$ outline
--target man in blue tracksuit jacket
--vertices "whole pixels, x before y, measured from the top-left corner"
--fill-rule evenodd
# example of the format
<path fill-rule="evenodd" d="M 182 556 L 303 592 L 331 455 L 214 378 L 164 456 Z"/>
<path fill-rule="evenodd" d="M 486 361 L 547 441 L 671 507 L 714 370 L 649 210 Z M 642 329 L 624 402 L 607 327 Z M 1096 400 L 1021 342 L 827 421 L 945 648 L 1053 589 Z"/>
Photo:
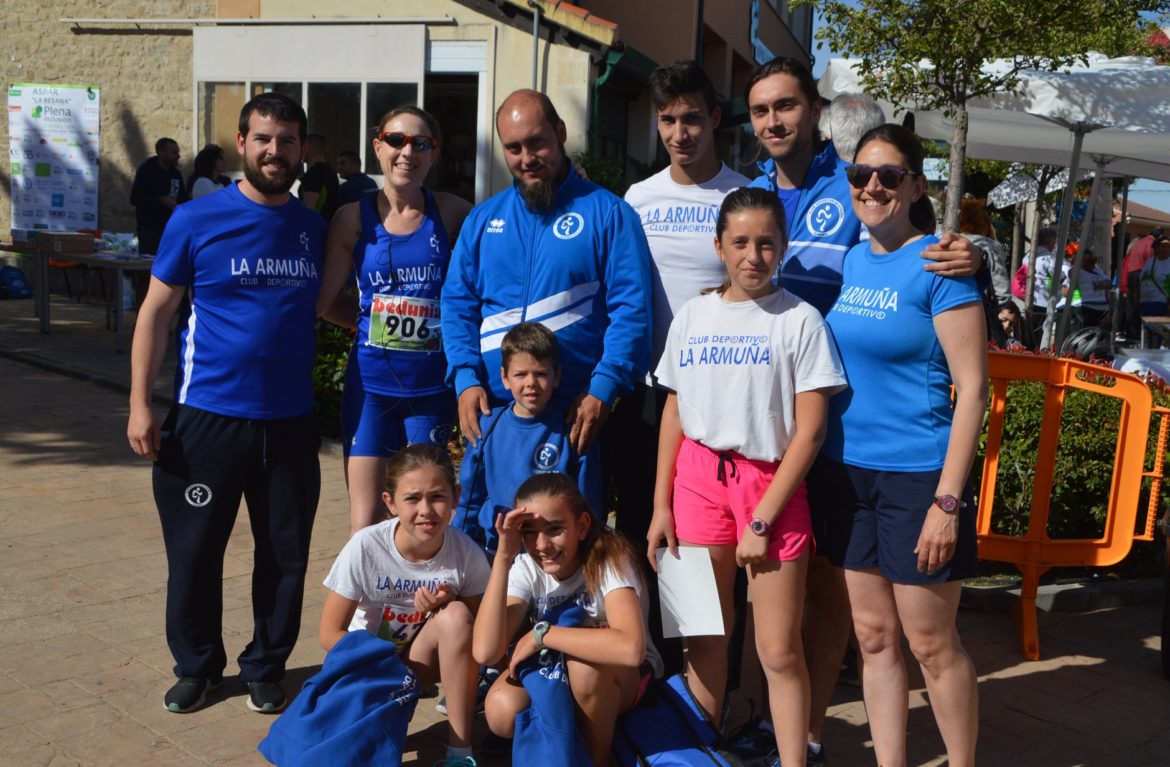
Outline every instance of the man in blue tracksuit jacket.
<path fill-rule="evenodd" d="M 758 164 L 762 174 L 748 185 L 776 192 L 785 203 L 789 241 L 781 268 L 781 281 L 786 289 L 815 306 L 823 315 L 831 308 L 841 287 L 844 254 L 860 240 L 861 225 L 851 206 L 849 186 L 843 169 L 849 164 L 839 158 L 832 142 L 826 142 L 813 156 L 802 184 L 793 190 L 778 190 L 776 162 L 770 158 Z M 785 192 L 795 192 L 790 203 L 785 197 Z"/>
<path fill-rule="evenodd" d="M 565 127 L 546 95 L 524 89 L 508 96 L 497 114 L 497 129 L 515 184 L 474 208 L 466 219 L 453 254 L 441 302 L 443 337 L 448 363 L 448 381 L 458 393 L 460 429 L 473 443 L 480 438 L 479 415 L 511 398 L 500 379 L 500 343 L 507 330 L 523 321 L 540 322 L 557 334 L 563 376 L 552 403 L 567 413 L 571 442 L 579 455 L 596 439 L 616 398 L 644 376 L 651 354 L 651 287 L 649 250 L 637 215 L 622 199 L 576 175 L 564 150 Z"/>

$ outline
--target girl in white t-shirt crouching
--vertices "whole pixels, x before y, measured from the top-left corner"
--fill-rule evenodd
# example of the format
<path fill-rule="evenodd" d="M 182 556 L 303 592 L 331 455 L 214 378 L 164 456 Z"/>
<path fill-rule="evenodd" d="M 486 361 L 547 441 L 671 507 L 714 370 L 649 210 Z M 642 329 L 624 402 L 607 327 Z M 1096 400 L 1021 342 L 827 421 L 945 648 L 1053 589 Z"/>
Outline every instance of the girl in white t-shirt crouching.
<path fill-rule="evenodd" d="M 829 397 L 847 383 L 830 334 L 817 310 L 772 283 L 787 244 L 784 209 L 774 192 L 743 187 L 725 197 L 717 218 L 715 249 L 727 272 L 723 285 L 686 303 L 673 321 L 655 377 L 669 390 L 661 422 L 655 499 L 647 553 L 652 565 L 662 539 L 676 557 L 678 544 L 706 547 L 710 553 L 725 627 L 731 629 L 732 590 L 736 566 L 747 566 L 757 651 L 765 673 L 780 763 L 804 765 L 809 712 L 809 685 L 800 636 L 805 579 L 813 536 L 803 480 L 823 441 Z M 719 722 L 726 683 L 728 635 L 687 637 L 687 678 L 692 693 L 713 722 Z"/>
<path fill-rule="evenodd" d="M 431 444 L 415 444 L 398 451 L 386 466 L 384 500 L 392 519 L 358 530 L 343 548 L 324 583 L 328 590 L 319 628 L 320 643 L 328 652 L 348 631 L 365 630 L 397 645 L 400 658 L 412 669 L 423 688 L 441 680 L 446 698 L 449 736 L 446 764 L 472 764 L 470 742 L 475 709 L 478 668 L 471 655 L 472 628 L 491 571 L 478 545 L 459 531 L 448 528 L 458 497 L 454 468 L 445 449 Z"/>
<path fill-rule="evenodd" d="M 517 640 L 510 659 L 508 675 L 502 673 L 487 695 L 485 710 L 490 729 L 499 736 L 513 737 L 515 716 L 532 703 L 524 687 L 517 682 L 519 664 L 546 649 L 563 653 L 585 747 L 595 764 L 606 765 L 617 716 L 637 703 L 652 678 L 662 675 L 661 660 L 647 633 L 648 602 L 634 547 L 623 537 L 597 523 L 575 481 L 561 473 L 537 474 L 520 485 L 516 500 L 517 507 L 496 521 L 499 545 L 475 626 L 473 650 L 476 661 L 490 666 L 504 658 L 509 642 L 530 619 L 537 622 Z M 567 603 L 580 607 L 586 616 L 582 628 L 555 625 L 555 617 Z"/>

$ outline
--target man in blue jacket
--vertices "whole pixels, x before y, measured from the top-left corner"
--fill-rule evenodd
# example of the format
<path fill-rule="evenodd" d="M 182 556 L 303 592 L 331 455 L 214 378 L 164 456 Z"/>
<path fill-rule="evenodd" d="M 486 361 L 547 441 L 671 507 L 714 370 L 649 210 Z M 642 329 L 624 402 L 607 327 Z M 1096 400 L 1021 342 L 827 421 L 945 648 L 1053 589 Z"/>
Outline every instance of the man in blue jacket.
<path fill-rule="evenodd" d="M 552 403 L 566 412 L 572 446 L 582 455 L 599 434 L 617 397 L 629 390 L 647 371 L 651 349 L 651 289 L 649 252 L 638 216 L 623 200 L 574 173 L 564 147 L 566 128 L 548 97 L 533 90 L 519 90 L 506 97 L 496 116 L 497 130 L 514 184 L 471 210 L 455 247 L 442 296 L 442 323 L 449 381 L 457 391 L 460 429 L 474 444 L 481 436 L 478 417 L 510 397 L 500 378 L 500 343 L 509 329 L 522 321 L 539 322 L 556 333 L 563 378 Z"/>

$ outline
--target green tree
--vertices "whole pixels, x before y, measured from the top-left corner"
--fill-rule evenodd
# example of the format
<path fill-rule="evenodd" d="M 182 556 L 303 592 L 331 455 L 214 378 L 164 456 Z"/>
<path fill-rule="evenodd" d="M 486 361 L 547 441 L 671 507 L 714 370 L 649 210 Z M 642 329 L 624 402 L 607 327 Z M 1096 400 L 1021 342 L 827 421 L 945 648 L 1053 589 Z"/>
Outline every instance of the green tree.
<path fill-rule="evenodd" d="M 796 0 L 816 5 L 825 22 L 817 36 L 843 55 L 860 59 L 860 74 L 867 93 L 895 104 L 913 104 L 917 108 L 944 111 L 953 122 L 947 200 L 961 200 L 968 120 L 967 103 L 972 99 L 1018 88 L 1020 71 L 1031 69 L 1055 70 L 1086 59 L 1087 51 L 1098 51 L 1110 56 L 1149 51 L 1150 14 L 1170 14 L 1170 0 L 1085 0 L 1075 3 L 1040 0 Z M 992 76 L 982 70 L 985 60 L 1008 59 L 1013 65 Z M 958 205 L 949 205 L 945 214 L 944 229 L 956 230 L 958 222 Z M 930 66 L 918 65 L 926 59 Z"/>

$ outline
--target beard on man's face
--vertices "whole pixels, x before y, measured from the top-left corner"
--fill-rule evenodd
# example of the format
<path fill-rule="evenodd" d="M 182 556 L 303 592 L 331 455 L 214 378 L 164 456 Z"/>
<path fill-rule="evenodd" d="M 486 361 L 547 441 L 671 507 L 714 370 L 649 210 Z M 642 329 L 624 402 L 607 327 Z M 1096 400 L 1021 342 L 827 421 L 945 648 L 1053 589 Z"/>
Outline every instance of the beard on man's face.
<path fill-rule="evenodd" d="M 276 195 L 287 193 L 291 188 L 297 177 L 299 169 L 296 164 L 290 164 L 278 157 L 273 157 L 266 159 L 253 158 L 245 155 L 244 162 L 244 174 L 250 185 L 263 194 Z M 283 172 L 273 177 L 266 176 L 262 169 L 268 165 L 272 165 L 283 169 Z"/>
<path fill-rule="evenodd" d="M 564 145 L 560 144 L 558 157 L 545 167 L 551 169 L 551 178 L 541 178 L 528 182 L 518 177 L 520 184 L 522 198 L 530 211 L 536 213 L 544 213 L 550 211 L 554 204 L 557 187 L 562 183 L 570 169 L 570 164 L 564 149 Z"/>
<path fill-rule="evenodd" d="M 530 212 L 539 213 L 547 212 L 552 209 L 555 193 L 555 188 L 554 184 L 541 180 L 537 180 L 530 183 L 521 185 L 521 196 Z"/>

